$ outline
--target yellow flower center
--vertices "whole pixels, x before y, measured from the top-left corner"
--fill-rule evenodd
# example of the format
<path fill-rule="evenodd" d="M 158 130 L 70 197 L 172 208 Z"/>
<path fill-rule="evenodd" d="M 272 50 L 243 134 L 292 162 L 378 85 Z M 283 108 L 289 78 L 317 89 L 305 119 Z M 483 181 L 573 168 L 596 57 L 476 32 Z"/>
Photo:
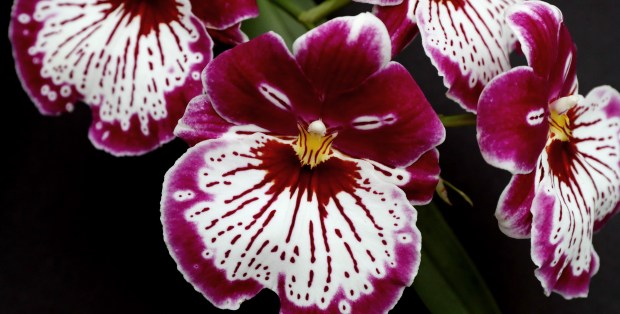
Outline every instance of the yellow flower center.
<path fill-rule="evenodd" d="M 570 109 L 576 105 L 581 98 L 579 95 L 572 95 L 557 99 L 557 100 L 550 104 L 550 116 L 549 120 L 550 126 L 550 139 L 553 140 L 568 141 L 572 136 L 571 125 L 570 127 L 571 122 L 567 114 Z"/>
<path fill-rule="evenodd" d="M 332 134 L 326 135 L 327 130 L 322 121 L 316 120 L 309 125 L 307 129 L 298 124 L 299 134 L 294 146 L 296 153 L 300 160 L 302 166 L 309 165 L 311 169 L 315 167 L 319 164 L 328 160 L 331 156 L 331 145 L 336 134 Z"/>

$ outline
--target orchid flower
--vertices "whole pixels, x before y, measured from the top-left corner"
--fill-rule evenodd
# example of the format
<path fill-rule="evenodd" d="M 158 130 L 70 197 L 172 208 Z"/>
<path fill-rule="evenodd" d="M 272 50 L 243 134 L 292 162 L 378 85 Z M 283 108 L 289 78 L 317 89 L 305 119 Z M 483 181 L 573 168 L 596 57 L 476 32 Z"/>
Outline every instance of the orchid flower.
<path fill-rule="evenodd" d="M 170 252 L 185 278 L 215 306 L 226 309 L 237 309 L 243 301 L 254 296 L 264 287 L 279 294 L 282 313 L 313 313 L 320 311 L 347 313 L 370 312 L 383 313 L 391 309 L 416 275 L 420 259 L 420 234 L 415 224 L 417 214 L 411 203 L 429 203 L 438 180 L 438 156 L 435 146 L 443 141 L 446 131 L 410 74 L 400 64 L 389 61 L 391 46 L 386 27 L 373 15 L 366 13 L 353 17 L 335 18 L 297 39 L 291 55 L 282 39 L 274 33 L 267 33 L 223 53 L 212 61 L 202 73 L 207 94 L 193 99 L 175 133 L 193 145 L 166 174 L 161 204 L 164 237 Z"/>
<path fill-rule="evenodd" d="M 478 140 L 484 158 L 490 164 L 515 174 L 500 198 L 496 214 L 501 230 L 509 236 L 517 238 L 531 238 L 531 256 L 538 269 L 534 272 L 548 296 L 553 290 L 566 298 L 587 296 L 590 278 L 597 272 L 599 261 L 592 244 L 592 236 L 618 209 L 620 182 L 620 147 L 618 135 L 620 128 L 620 94 L 609 86 L 597 87 L 584 98 L 578 94 L 576 72 L 576 48 L 557 8 L 543 2 L 531 1 L 509 8 L 507 15 L 508 23 L 518 37 L 528 62 L 528 66 L 520 66 L 496 77 L 484 88 L 478 107 Z"/>
<path fill-rule="evenodd" d="M 209 27 L 218 29 L 241 41 L 237 26 L 241 20 L 259 14 L 255 1 L 236 1 L 234 6 L 223 0 L 198 1 L 180 0 L 137 1 L 131 0 L 66 0 L 58 1 L 16 0 L 13 6 L 10 34 L 17 71 L 23 86 L 41 113 L 47 115 L 56 115 L 73 110 L 76 102 L 84 102 L 92 108 L 92 121 L 88 136 L 96 147 L 115 155 L 139 155 L 152 150 L 174 138 L 173 131 L 189 100 L 201 93 L 200 72 L 212 58 L 212 42 L 201 20 Z"/>
<path fill-rule="evenodd" d="M 433 64 L 444 79 L 444 84 L 448 89 L 447 96 L 468 111 L 475 112 L 479 96 L 485 85 L 494 77 L 510 68 L 509 55 L 514 45 L 515 37 L 506 26 L 503 13 L 507 7 L 523 0 L 497 0 L 483 1 L 461 0 L 456 1 L 416 0 L 355 0 L 376 5 L 374 9 L 376 15 L 386 24 L 393 43 L 393 55 L 398 54 L 420 32 L 424 49 Z"/>

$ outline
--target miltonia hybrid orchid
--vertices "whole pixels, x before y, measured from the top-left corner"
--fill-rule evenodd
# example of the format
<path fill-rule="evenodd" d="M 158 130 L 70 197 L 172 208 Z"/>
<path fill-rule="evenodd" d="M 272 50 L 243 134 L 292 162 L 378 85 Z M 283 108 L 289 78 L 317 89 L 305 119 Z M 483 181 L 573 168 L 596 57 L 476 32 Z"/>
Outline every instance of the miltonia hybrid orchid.
<path fill-rule="evenodd" d="M 521 0 L 494 0 L 484 1 L 462 0 L 355 0 L 361 2 L 375 4 L 375 14 L 386 24 L 393 43 L 393 55 L 401 51 L 415 36 L 419 30 L 426 53 L 444 79 L 444 85 L 449 88 L 447 96 L 461 105 L 466 111 L 475 112 L 479 96 L 485 85 L 494 77 L 510 68 L 509 55 L 515 43 L 515 37 L 506 25 L 504 15 L 506 8 L 513 4 L 521 2 Z"/>
<path fill-rule="evenodd" d="M 511 171 L 514 175 L 500 199 L 496 214 L 503 233 L 516 238 L 531 237 L 533 262 L 539 267 L 535 272 L 547 295 L 553 290 L 566 298 L 587 296 L 590 278 L 597 272 L 599 261 L 592 244 L 592 235 L 616 212 L 620 193 L 620 148 L 618 134 L 620 130 L 620 95 L 609 86 L 597 87 L 584 98 L 578 95 L 575 66 L 576 50 L 569 33 L 563 24 L 561 11 L 545 2 L 532 1 L 509 8 L 507 20 L 518 37 L 530 66 L 517 67 L 495 78 L 483 91 L 478 108 L 478 139 L 484 157 L 490 164 Z"/>
<path fill-rule="evenodd" d="M 280 295 L 282 313 L 313 313 L 320 311 L 351 313 L 366 312 L 381 313 L 390 310 L 417 273 L 420 257 L 420 233 L 415 225 L 417 214 L 411 203 L 426 203 L 431 199 L 439 174 L 436 146 L 443 141 L 445 130 L 408 71 L 399 64 L 390 61 L 390 39 L 384 25 L 373 15 L 367 13 L 352 17 L 335 18 L 297 39 L 290 54 L 281 37 L 268 33 L 223 53 L 211 62 L 203 73 L 207 95 L 194 98 L 175 133 L 193 145 L 166 174 L 162 199 L 162 219 L 166 243 L 185 278 L 212 303 L 221 308 L 234 309 L 266 287 Z"/>
<path fill-rule="evenodd" d="M 173 131 L 189 100 L 203 92 L 199 74 L 212 57 L 212 42 L 205 28 L 230 44 L 244 39 L 238 28 L 239 21 L 259 14 L 254 0 L 235 1 L 217 0 L 196 1 L 182 0 L 68 0 L 56 1 L 34 0 L 16 0 L 13 6 L 10 34 L 18 74 L 26 90 L 42 114 L 55 115 L 72 111 L 77 101 L 91 106 L 93 118 L 88 136 L 95 146 L 116 155 L 137 155 L 150 151 L 174 138 Z"/>

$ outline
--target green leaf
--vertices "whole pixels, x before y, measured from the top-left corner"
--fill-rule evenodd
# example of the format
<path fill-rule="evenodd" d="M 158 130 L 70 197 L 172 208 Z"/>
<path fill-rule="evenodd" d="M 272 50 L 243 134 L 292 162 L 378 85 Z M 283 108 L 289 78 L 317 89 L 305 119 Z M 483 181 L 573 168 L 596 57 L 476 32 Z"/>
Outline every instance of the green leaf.
<path fill-rule="evenodd" d="M 473 263 L 444 219 L 438 208 L 432 203 L 425 206 L 417 206 L 418 212 L 418 227 L 422 235 L 422 257 L 419 271 L 413 285 L 416 291 L 429 310 L 433 313 L 501 313 L 493 297 Z"/>
<path fill-rule="evenodd" d="M 254 38 L 269 31 L 273 31 L 279 34 L 284 40 L 289 48 L 291 48 L 293 41 L 306 32 L 306 28 L 298 21 L 292 17 L 279 7 L 273 3 L 267 0 L 257 0 L 260 13 L 258 17 L 254 19 L 247 20 L 242 23 L 242 29 L 250 38 Z M 306 9 L 315 6 L 312 0 L 295 0 L 300 8 Z"/>

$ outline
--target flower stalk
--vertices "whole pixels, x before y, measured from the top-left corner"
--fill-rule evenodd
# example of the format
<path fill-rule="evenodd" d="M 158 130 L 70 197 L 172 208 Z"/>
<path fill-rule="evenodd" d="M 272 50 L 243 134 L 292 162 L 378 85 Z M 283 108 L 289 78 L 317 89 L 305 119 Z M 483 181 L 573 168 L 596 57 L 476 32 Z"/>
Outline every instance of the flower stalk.
<path fill-rule="evenodd" d="M 476 126 L 476 115 L 469 113 L 453 115 L 439 115 L 441 121 L 444 127 L 453 127 L 472 126 Z"/>

